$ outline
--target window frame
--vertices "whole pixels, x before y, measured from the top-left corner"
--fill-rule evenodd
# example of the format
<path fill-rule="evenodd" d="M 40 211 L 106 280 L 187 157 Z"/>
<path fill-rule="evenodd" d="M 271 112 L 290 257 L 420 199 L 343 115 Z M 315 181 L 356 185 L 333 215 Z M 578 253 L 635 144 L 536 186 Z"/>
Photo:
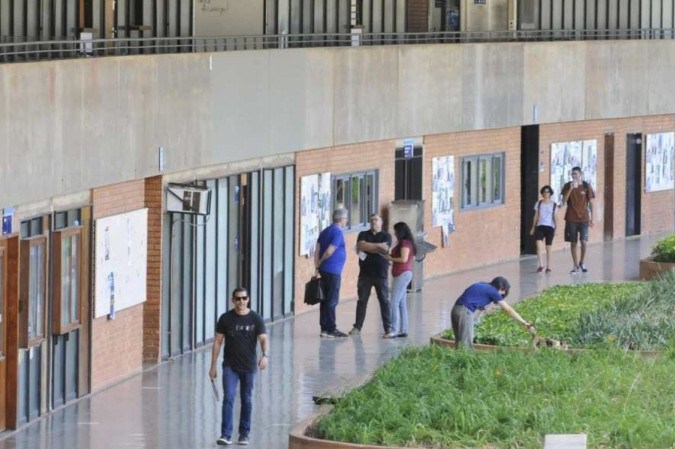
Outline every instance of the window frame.
<path fill-rule="evenodd" d="M 483 154 L 463 157 L 461 161 L 461 210 L 469 210 L 490 208 L 505 204 L 505 152 Z"/>
<path fill-rule="evenodd" d="M 81 322 L 82 292 L 81 284 L 82 264 L 82 226 L 77 227 L 73 227 L 54 232 L 54 272 L 52 324 L 52 333 L 56 335 L 62 335 L 67 333 L 80 327 Z M 66 322 L 61 321 L 65 306 L 70 313 L 72 306 L 72 298 L 68 298 L 65 302 L 62 295 L 63 259 L 62 251 L 64 240 L 77 236 L 76 261 L 77 278 L 75 281 L 75 288 L 77 296 L 77 303 L 75 311 L 75 316 Z"/>
<path fill-rule="evenodd" d="M 19 346 L 26 349 L 40 345 L 46 338 L 47 319 L 48 317 L 46 309 L 48 292 L 47 288 L 48 284 L 47 266 L 48 262 L 48 238 L 44 235 L 34 236 L 20 241 L 21 279 L 19 310 L 20 331 L 19 338 Z M 30 290 L 31 266 L 30 255 L 32 248 L 37 246 L 42 246 L 43 250 L 42 264 L 42 291 L 41 308 L 42 320 L 37 320 L 41 326 L 36 326 L 36 331 L 34 336 L 29 335 L 29 318 L 31 310 L 31 297 Z"/>
<path fill-rule="evenodd" d="M 332 175 L 331 184 L 332 210 L 342 207 L 346 208 L 349 212 L 349 219 L 344 231 L 361 231 L 369 228 L 368 217 L 370 214 L 379 212 L 379 174 L 377 169 L 344 173 L 342 174 Z M 354 181 L 357 181 L 359 186 L 358 199 L 360 203 L 358 209 L 358 222 L 354 222 L 353 191 Z M 341 198 L 338 198 L 338 186 L 339 182 L 348 189 L 342 188 Z"/>

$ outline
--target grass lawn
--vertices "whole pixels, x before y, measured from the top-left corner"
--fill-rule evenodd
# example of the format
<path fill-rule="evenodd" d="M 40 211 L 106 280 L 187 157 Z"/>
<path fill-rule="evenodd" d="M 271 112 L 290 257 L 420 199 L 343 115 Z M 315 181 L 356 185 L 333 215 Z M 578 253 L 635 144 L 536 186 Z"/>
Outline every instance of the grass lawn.
<path fill-rule="evenodd" d="M 675 447 L 675 352 L 671 351 L 658 358 L 645 358 L 621 350 L 607 350 L 570 354 L 552 350 L 530 351 L 460 351 L 439 347 L 427 347 L 420 349 L 409 349 L 380 369 L 368 384 L 352 391 L 339 400 L 332 412 L 318 421 L 316 430 L 322 438 L 365 444 L 439 448 L 542 448 L 545 433 L 587 433 L 590 448 L 616 448 L 627 449 Z"/>
<path fill-rule="evenodd" d="M 646 283 L 588 284 L 555 287 L 515 306 L 522 316 L 535 324 L 539 335 L 567 341 L 573 347 L 594 348 L 589 351 L 569 353 L 547 349 L 537 350 L 460 351 L 437 346 L 409 349 L 381 368 L 370 382 L 340 398 L 332 412 L 319 420 L 315 430 L 321 438 L 354 443 L 429 448 L 542 448 L 545 434 L 566 433 L 587 433 L 589 449 L 675 449 L 675 273 L 662 279 Z M 503 312 L 487 314 L 475 331 L 478 343 L 512 346 L 529 346 L 532 337 Z M 662 355 L 649 357 L 625 349 L 658 350 Z M 444 336 L 452 339 L 452 330 L 447 330 Z"/>

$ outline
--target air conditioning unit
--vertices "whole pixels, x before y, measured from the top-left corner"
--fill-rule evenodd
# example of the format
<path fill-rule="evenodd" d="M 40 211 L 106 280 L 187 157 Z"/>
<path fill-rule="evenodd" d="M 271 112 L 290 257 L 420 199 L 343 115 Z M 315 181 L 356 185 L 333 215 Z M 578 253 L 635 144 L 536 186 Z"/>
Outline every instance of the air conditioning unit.
<path fill-rule="evenodd" d="M 167 198 L 166 207 L 168 212 L 184 213 L 191 214 L 207 215 L 210 213 L 211 191 L 208 187 L 179 184 L 169 184 L 167 188 Z"/>

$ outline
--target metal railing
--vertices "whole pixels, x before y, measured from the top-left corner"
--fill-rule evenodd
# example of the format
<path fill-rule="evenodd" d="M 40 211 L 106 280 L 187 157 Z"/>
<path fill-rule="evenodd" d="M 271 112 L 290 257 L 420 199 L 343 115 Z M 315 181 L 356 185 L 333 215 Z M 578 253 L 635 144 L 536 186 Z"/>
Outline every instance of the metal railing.
<path fill-rule="evenodd" d="M 0 38 L 0 62 L 14 62 L 93 57 L 231 51 L 265 49 L 393 45 L 505 42 L 585 41 L 606 40 L 656 40 L 675 39 L 675 29 L 629 29 L 627 30 L 540 30 L 453 32 L 337 34 L 305 34 L 216 37 L 133 38 L 115 39 L 72 39 L 28 42 L 20 41 L 7 42 L 8 38 Z"/>

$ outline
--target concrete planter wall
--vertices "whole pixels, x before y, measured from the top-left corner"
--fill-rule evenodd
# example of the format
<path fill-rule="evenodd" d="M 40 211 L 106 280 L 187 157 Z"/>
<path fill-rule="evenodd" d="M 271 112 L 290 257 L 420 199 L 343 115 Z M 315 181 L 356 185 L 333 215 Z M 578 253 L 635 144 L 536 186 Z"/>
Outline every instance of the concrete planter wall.
<path fill-rule="evenodd" d="M 675 263 L 659 262 L 654 261 L 652 257 L 640 260 L 639 273 L 641 280 L 649 280 L 653 279 L 666 272 L 675 270 Z"/>
<path fill-rule="evenodd" d="M 292 429 L 289 435 L 289 449 L 366 449 L 402 449 L 398 447 L 373 445 L 365 445 L 341 442 L 320 439 L 312 436 L 314 423 L 324 414 L 322 412 L 300 423 Z"/>

